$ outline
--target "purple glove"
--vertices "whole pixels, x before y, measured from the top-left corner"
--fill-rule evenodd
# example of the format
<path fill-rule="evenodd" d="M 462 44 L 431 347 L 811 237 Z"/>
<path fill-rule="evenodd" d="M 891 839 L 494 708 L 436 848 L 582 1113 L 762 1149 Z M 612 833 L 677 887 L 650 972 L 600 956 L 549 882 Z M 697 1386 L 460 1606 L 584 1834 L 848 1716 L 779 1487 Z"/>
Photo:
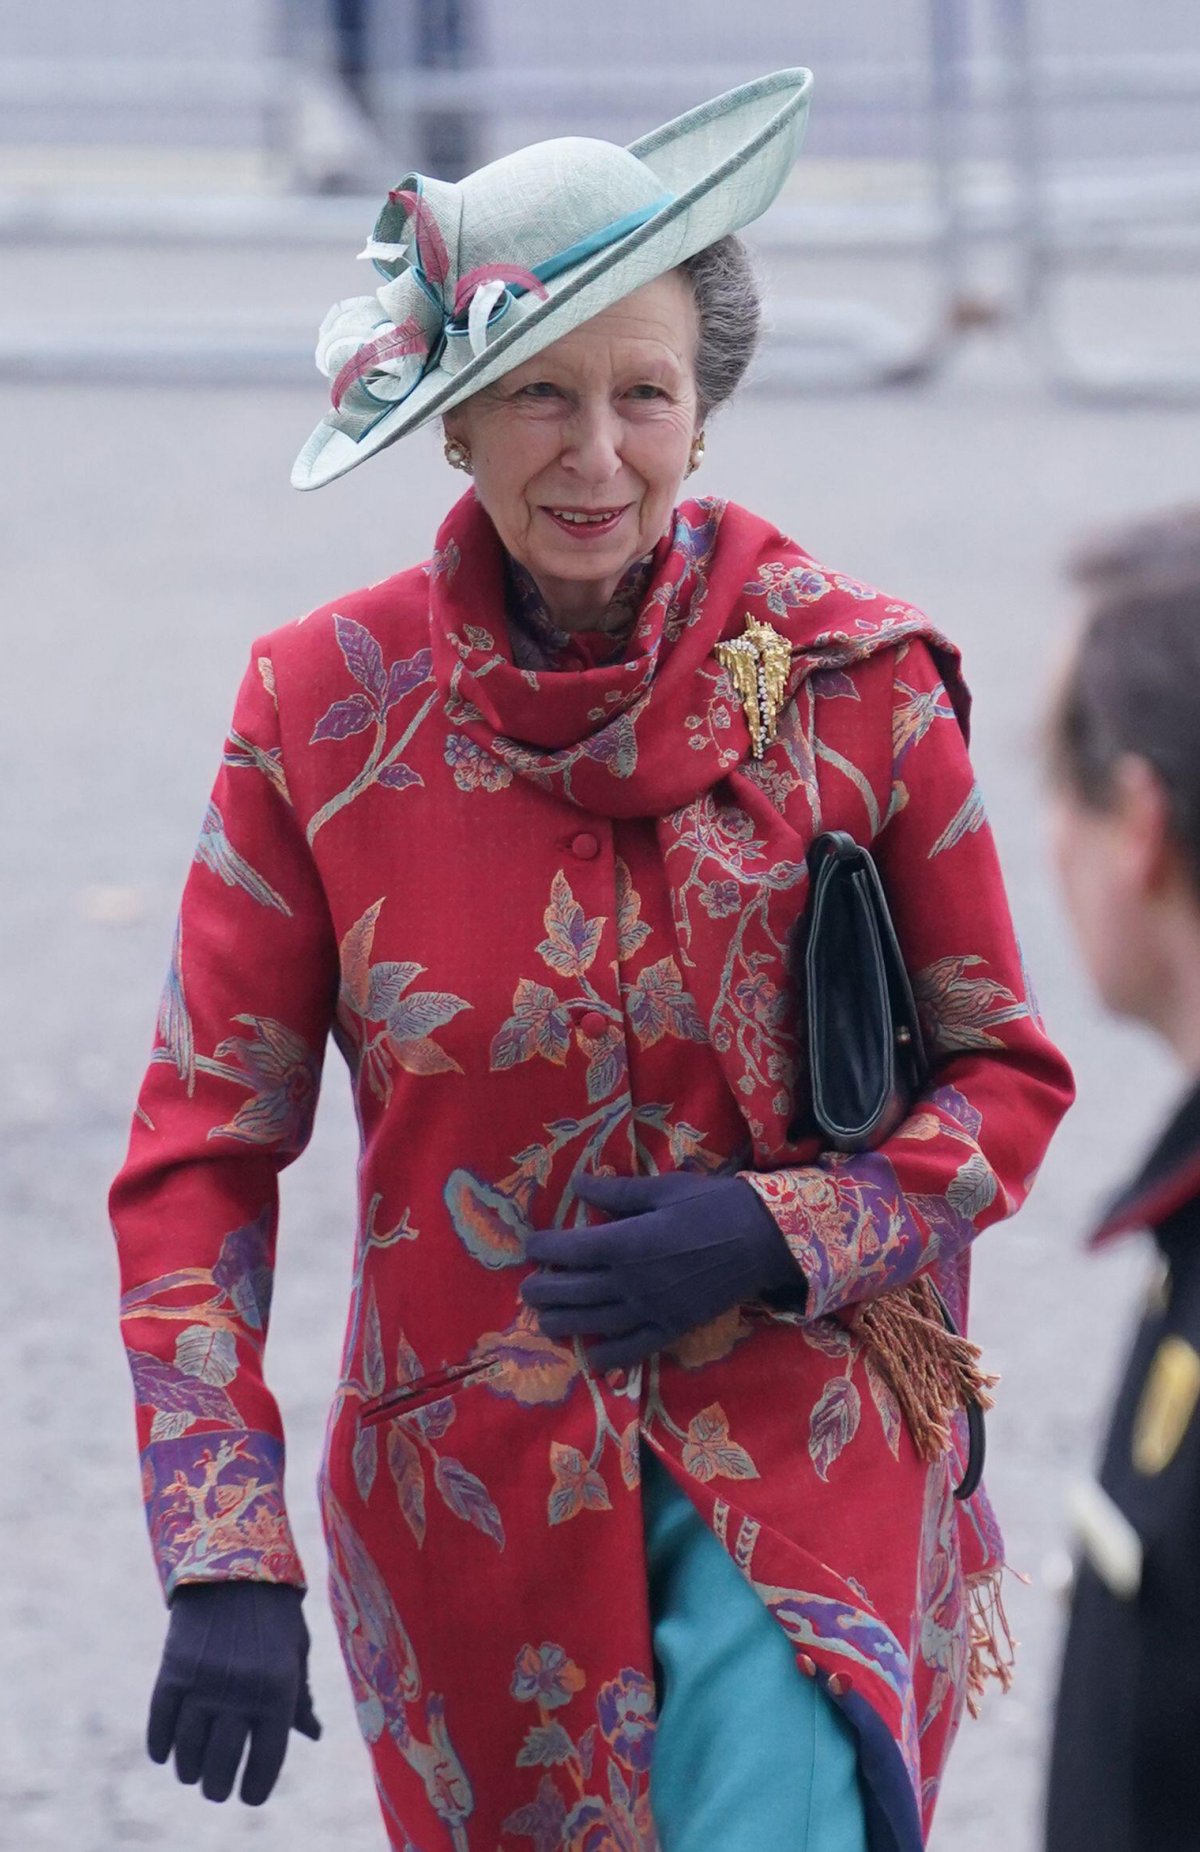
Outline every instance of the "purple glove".
<path fill-rule="evenodd" d="M 301 1611 L 302 1591 L 292 1586 L 238 1580 L 180 1585 L 172 1598 L 167 1639 L 149 1714 L 147 1747 L 153 1761 L 165 1764 L 174 1745 L 178 1780 L 190 1784 L 201 1781 L 205 1798 L 224 1802 L 232 1792 L 247 1739 L 250 1745 L 240 1792 L 243 1802 L 254 1807 L 267 1800 L 282 1767 L 292 1727 L 316 1741 L 322 1730 L 313 1710 L 307 1675 L 309 1636 Z"/>
<path fill-rule="evenodd" d="M 588 1349 L 588 1361 L 596 1372 L 629 1367 L 736 1305 L 770 1292 L 790 1289 L 796 1303 L 803 1304 L 804 1280 L 771 1214 L 751 1187 L 741 1178 L 685 1171 L 639 1178 L 579 1177 L 575 1187 L 583 1200 L 606 1211 L 613 1220 L 600 1226 L 536 1231 L 528 1240 L 525 1253 L 540 1269 L 522 1283 L 522 1298 L 536 1310 L 541 1329 L 555 1341 L 589 1336 L 604 1340 Z"/>

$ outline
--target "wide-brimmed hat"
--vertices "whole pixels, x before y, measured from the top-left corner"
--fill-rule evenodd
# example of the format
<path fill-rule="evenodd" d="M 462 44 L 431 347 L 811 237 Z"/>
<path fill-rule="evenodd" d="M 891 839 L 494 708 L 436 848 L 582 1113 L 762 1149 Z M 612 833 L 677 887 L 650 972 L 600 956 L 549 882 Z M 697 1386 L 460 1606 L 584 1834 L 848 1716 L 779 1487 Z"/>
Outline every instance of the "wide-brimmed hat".
<path fill-rule="evenodd" d="M 332 383 L 330 410 L 305 444 L 292 470 L 292 485 L 303 490 L 322 486 L 528 359 L 597 313 L 760 215 L 775 198 L 794 160 L 808 108 L 812 77 L 806 69 L 788 69 L 748 83 L 696 108 L 625 148 L 600 140 L 568 137 L 535 144 L 488 165 L 454 184 L 411 173 L 389 194 L 363 255 L 385 280 L 376 293 L 336 303 L 318 332 L 317 366 Z"/>

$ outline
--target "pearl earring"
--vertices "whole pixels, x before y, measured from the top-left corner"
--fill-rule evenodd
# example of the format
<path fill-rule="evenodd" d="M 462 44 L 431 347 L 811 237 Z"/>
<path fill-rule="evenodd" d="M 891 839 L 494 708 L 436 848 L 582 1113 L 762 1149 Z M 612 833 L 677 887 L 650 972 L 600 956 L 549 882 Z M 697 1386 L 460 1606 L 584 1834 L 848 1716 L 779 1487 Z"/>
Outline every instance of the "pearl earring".
<path fill-rule="evenodd" d="M 697 470 L 704 457 L 706 445 L 705 435 L 702 430 L 693 440 L 691 447 L 686 474 L 689 476 Z"/>
<path fill-rule="evenodd" d="M 459 439 L 447 438 L 444 445 L 444 454 L 447 462 L 452 468 L 472 474 L 470 451 Z"/>

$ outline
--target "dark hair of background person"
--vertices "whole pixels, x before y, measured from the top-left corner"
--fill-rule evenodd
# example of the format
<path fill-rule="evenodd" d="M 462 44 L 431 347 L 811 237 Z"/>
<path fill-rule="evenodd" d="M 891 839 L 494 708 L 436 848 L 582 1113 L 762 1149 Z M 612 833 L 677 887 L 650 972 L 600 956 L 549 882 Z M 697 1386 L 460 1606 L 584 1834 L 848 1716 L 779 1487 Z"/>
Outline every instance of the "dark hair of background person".
<path fill-rule="evenodd" d="M 1153 767 L 1168 795 L 1173 833 L 1200 890 L 1200 505 L 1139 521 L 1087 546 L 1072 563 L 1071 577 L 1086 595 L 1087 607 L 1083 628 L 1051 716 L 1049 742 L 1051 771 L 1093 809 L 1106 810 L 1112 801 L 1114 768 L 1125 753 L 1139 756 Z"/>

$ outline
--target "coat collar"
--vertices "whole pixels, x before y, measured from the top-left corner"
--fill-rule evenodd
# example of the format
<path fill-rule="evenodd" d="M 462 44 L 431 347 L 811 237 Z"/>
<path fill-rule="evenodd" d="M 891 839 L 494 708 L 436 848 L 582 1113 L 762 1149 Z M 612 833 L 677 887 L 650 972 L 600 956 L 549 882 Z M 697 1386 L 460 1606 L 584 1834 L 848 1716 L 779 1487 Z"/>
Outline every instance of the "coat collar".
<path fill-rule="evenodd" d="M 1134 1179 L 1117 1194 L 1092 1237 L 1092 1245 L 1102 1245 L 1122 1234 L 1148 1227 L 1161 1236 L 1178 1213 L 1200 1200 L 1200 1082 L 1191 1089 Z"/>

